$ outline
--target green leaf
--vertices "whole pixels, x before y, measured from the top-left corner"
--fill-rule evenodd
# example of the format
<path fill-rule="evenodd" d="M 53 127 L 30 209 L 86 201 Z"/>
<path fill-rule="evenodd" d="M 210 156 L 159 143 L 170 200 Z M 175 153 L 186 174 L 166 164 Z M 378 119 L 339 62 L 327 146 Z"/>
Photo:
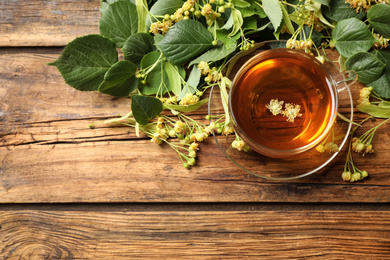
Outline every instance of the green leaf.
<path fill-rule="evenodd" d="M 136 65 L 129 61 L 119 61 L 110 68 L 104 76 L 104 80 L 99 87 L 98 91 L 115 96 L 119 96 L 126 97 L 137 88 L 138 84 L 138 79 L 134 76 L 137 69 Z"/>
<path fill-rule="evenodd" d="M 165 70 L 166 73 L 169 80 L 170 88 L 173 93 L 177 96 L 179 96 L 181 92 L 182 88 L 181 89 L 182 83 L 182 76 L 179 71 L 179 67 L 176 66 L 167 61 L 164 66 Z"/>
<path fill-rule="evenodd" d="M 77 38 L 67 44 L 57 61 L 47 64 L 56 66 L 65 80 L 67 84 L 81 91 L 92 91 L 97 90 L 104 78 L 104 74 L 110 69 L 112 65 L 118 61 L 118 53 L 115 44 L 110 40 L 99 35 L 89 35 Z"/>
<path fill-rule="evenodd" d="M 138 18 L 137 9 L 135 5 L 129 1 L 119 1 L 110 5 L 103 15 L 100 20 L 99 25 L 100 34 L 110 39 L 115 42 L 118 48 L 121 48 L 129 37 L 133 34 L 137 33 L 138 29 Z"/>
<path fill-rule="evenodd" d="M 169 80 L 167 75 L 164 69 L 163 62 L 161 59 L 161 53 L 156 51 L 147 54 L 141 61 L 141 69 L 147 71 L 146 82 L 145 84 L 141 84 L 138 88 L 142 94 L 146 95 L 150 95 L 157 94 L 162 95 L 171 90 L 169 84 Z"/>
<path fill-rule="evenodd" d="M 207 62 L 211 62 L 218 61 L 226 57 L 230 54 L 236 50 L 236 43 L 234 43 L 228 50 L 226 47 L 223 43 L 221 43 L 206 52 L 192 61 L 189 65 L 198 64 L 202 61 Z"/>
<path fill-rule="evenodd" d="M 257 18 L 255 17 L 266 18 L 267 16 L 260 4 L 256 3 L 258 2 L 250 1 L 249 3 L 250 5 L 246 7 L 239 7 L 235 5 L 235 8 L 239 10 L 240 11 L 243 18 L 250 17 Z"/>
<path fill-rule="evenodd" d="M 350 19 L 343 20 L 337 23 L 336 27 L 332 31 L 332 36 L 335 41 L 336 48 L 341 55 L 348 58 L 349 57 L 356 53 L 368 51 L 371 47 L 376 41 L 371 32 L 367 27 L 365 23 L 355 18 L 348 18 Z"/>
<path fill-rule="evenodd" d="M 356 10 L 351 8 L 348 3 L 345 2 L 345 0 L 334 0 L 330 1 L 329 6 L 322 6 L 322 13 L 328 18 L 337 22 L 338 22 L 345 19 L 352 18 L 356 18 L 360 20 L 362 20 L 365 16 L 365 12 L 363 11 L 357 13 Z"/>
<path fill-rule="evenodd" d="M 279 1 L 271 0 L 264 0 L 262 1 L 264 10 L 271 22 L 274 28 L 275 33 L 281 24 L 283 17 L 283 15 L 281 7 L 279 3 Z"/>
<path fill-rule="evenodd" d="M 251 4 L 246 1 L 242 0 L 233 0 L 231 1 L 234 6 L 237 7 L 243 8 L 251 6 Z"/>
<path fill-rule="evenodd" d="M 322 5 L 329 6 L 329 2 L 330 4 L 331 0 L 315 0 L 315 2 L 320 3 Z"/>
<path fill-rule="evenodd" d="M 154 40 L 153 36 L 150 35 L 145 33 L 137 33 L 130 36 L 125 43 L 122 49 L 122 51 L 124 55 L 124 59 L 132 62 L 138 66 L 139 66 L 140 62 L 145 55 L 150 52 L 156 50 L 156 48 L 154 45 Z"/>
<path fill-rule="evenodd" d="M 198 109 L 204 104 L 208 102 L 208 98 L 201 100 L 198 102 L 194 104 L 190 105 L 183 106 L 179 105 L 168 104 L 164 103 L 164 105 L 163 103 L 164 109 L 168 109 L 173 110 L 184 113 L 189 112 L 190 112 L 194 111 Z"/>
<path fill-rule="evenodd" d="M 120 1 L 126 1 L 124 0 L 101 0 L 100 3 L 100 12 L 102 16 L 106 11 L 107 11 L 110 4 Z M 127 0 L 129 1 L 136 5 L 136 1 L 134 0 Z"/>
<path fill-rule="evenodd" d="M 199 55 L 203 53 L 213 47 L 212 43 L 213 39 L 212 34 L 199 22 L 194 20 L 187 19 L 189 20 L 182 20 L 175 24 L 172 29 L 170 29 L 163 39 L 156 46 L 162 51 L 165 56 L 172 64 L 177 65 L 181 65 Z"/>
<path fill-rule="evenodd" d="M 358 79 L 361 83 L 366 84 L 370 83 L 380 77 L 386 65 L 382 62 L 372 54 L 367 52 L 359 52 L 347 59 L 345 65 L 348 70 L 354 70 L 358 75 Z"/>
<path fill-rule="evenodd" d="M 155 117 L 159 114 L 160 114 L 163 108 L 162 102 L 158 99 L 154 97 L 138 95 L 132 95 L 131 100 L 131 108 L 135 119 L 140 125 L 144 125 L 148 124 L 149 120 L 154 118 Z"/>
<path fill-rule="evenodd" d="M 227 49 L 230 49 L 233 44 L 234 46 L 239 38 L 240 38 L 241 34 L 242 33 L 237 33 L 237 34 L 230 37 L 229 36 L 230 32 L 229 30 L 225 30 L 219 29 L 216 31 L 216 35 L 218 39 L 222 41 L 225 45 Z"/>
<path fill-rule="evenodd" d="M 379 60 L 386 64 L 384 71 L 380 77 L 376 80 L 368 84 L 368 86 L 372 86 L 375 92 L 381 97 L 389 99 L 390 97 L 390 52 L 388 51 L 380 50 L 376 50 L 372 52 Z"/>
<path fill-rule="evenodd" d="M 369 10 L 367 14 L 368 21 L 370 25 L 374 28 L 374 30 L 386 38 L 390 38 L 390 5 L 384 4 L 377 4 L 372 6 Z"/>
<path fill-rule="evenodd" d="M 387 104 L 383 103 L 379 103 L 378 105 L 371 105 L 373 104 L 367 105 L 358 105 L 356 106 L 358 110 L 362 112 L 378 118 L 390 118 L 390 108 Z"/>

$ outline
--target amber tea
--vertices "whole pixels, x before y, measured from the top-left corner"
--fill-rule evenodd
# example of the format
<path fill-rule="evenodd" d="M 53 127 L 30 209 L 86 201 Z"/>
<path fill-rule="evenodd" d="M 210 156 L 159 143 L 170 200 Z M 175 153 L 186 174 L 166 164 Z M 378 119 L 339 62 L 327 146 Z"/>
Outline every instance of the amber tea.
<path fill-rule="evenodd" d="M 327 72 L 316 59 L 300 51 L 281 49 L 275 49 L 262 52 L 251 59 L 243 66 L 234 79 L 230 95 L 230 109 L 239 135 L 255 150 L 266 155 L 277 157 L 289 156 L 288 151 L 312 147 L 320 141 L 328 133 L 332 126 L 337 112 L 337 93 L 332 84 L 332 80 Z M 272 151 L 269 155 L 264 149 Z"/>

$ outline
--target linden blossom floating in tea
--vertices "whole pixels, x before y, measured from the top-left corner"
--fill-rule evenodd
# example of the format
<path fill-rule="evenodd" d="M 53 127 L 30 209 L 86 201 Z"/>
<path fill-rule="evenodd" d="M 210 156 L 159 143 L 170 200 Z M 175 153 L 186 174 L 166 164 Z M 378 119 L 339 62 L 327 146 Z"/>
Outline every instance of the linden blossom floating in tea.
<path fill-rule="evenodd" d="M 287 121 L 293 123 L 294 123 L 294 119 L 297 117 L 301 117 L 302 115 L 303 114 L 299 113 L 300 109 L 300 105 L 296 104 L 294 104 L 286 103 L 285 108 L 286 106 L 285 110 L 282 110 L 282 106 L 284 102 L 285 101 L 278 101 L 278 99 L 271 99 L 270 103 L 266 105 L 266 108 L 270 110 L 271 113 L 276 116 L 276 115 L 280 114 L 287 118 L 286 122 Z"/>

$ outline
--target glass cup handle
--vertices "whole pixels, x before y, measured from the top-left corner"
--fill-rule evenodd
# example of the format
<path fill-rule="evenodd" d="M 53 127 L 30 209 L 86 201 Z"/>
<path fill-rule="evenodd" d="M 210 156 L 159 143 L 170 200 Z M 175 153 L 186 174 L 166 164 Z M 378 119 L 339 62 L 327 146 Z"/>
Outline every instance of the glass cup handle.
<path fill-rule="evenodd" d="M 342 91 L 353 84 L 357 81 L 358 76 L 356 72 L 352 70 L 346 70 L 338 74 L 334 79 L 336 83 L 335 84 L 336 88 L 337 86 L 337 91 L 340 92 Z"/>

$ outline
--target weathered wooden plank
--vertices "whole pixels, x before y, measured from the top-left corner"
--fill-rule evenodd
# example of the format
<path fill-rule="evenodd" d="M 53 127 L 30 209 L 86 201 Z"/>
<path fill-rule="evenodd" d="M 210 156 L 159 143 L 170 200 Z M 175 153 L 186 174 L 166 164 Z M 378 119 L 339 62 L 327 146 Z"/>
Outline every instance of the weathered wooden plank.
<path fill-rule="evenodd" d="M 0 212 L 1 231 L 0 236 L 0 256 L 5 259 L 130 259 L 146 258 L 151 259 L 160 259 L 166 257 L 172 259 L 232 259 L 252 257 L 267 257 L 292 259 L 303 258 L 330 259 L 386 259 L 390 252 L 390 218 L 387 211 L 214 211 L 176 211 L 110 212 L 62 211 L 22 211 Z"/>
<path fill-rule="evenodd" d="M 5 0 L 0 2 L 0 46 L 63 46 L 76 37 L 88 34 L 99 33 L 99 29 L 98 25 L 100 17 L 99 7 L 100 5 L 100 0 L 91 0 L 87 1 L 73 0 L 60 1 L 52 0 L 39 1 L 19 0 L 15 1 Z"/>
<path fill-rule="evenodd" d="M 279 202 L 283 201 L 300 202 L 389 202 L 389 164 L 388 160 L 389 124 L 379 129 L 373 145 L 378 153 L 368 155 L 357 160 L 357 166 L 362 167 L 368 171 L 371 177 L 360 183 L 351 185 L 342 181 L 340 177 L 344 163 L 345 153 L 323 172 L 286 184 L 282 182 L 266 181 L 239 170 L 221 153 L 212 137 L 199 148 L 197 166 L 189 170 L 183 168 L 177 154 L 168 147 L 151 144 L 145 136 L 137 137 L 132 128 L 99 126 L 92 130 L 87 127 L 90 123 L 114 117 L 118 113 L 127 113 L 130 107 L 129 100 L 125 98 L 113 98 L 105 94 L 77 91 L 66 85 L 56 69 L 44 64 L 57 58 L 61 49 L 46 49 L 0 49 L 0 122 L 0 167 L 1 171 L 0 202 L 10 203 L 41 202 L 149 202 L 172 202 L 267 201 Z M 203 106 L 196 118 L 201 119 L 206 114 L 207 108 Z M 358 97 L 359 88 L 355 88 L 353 96 Z"/>

